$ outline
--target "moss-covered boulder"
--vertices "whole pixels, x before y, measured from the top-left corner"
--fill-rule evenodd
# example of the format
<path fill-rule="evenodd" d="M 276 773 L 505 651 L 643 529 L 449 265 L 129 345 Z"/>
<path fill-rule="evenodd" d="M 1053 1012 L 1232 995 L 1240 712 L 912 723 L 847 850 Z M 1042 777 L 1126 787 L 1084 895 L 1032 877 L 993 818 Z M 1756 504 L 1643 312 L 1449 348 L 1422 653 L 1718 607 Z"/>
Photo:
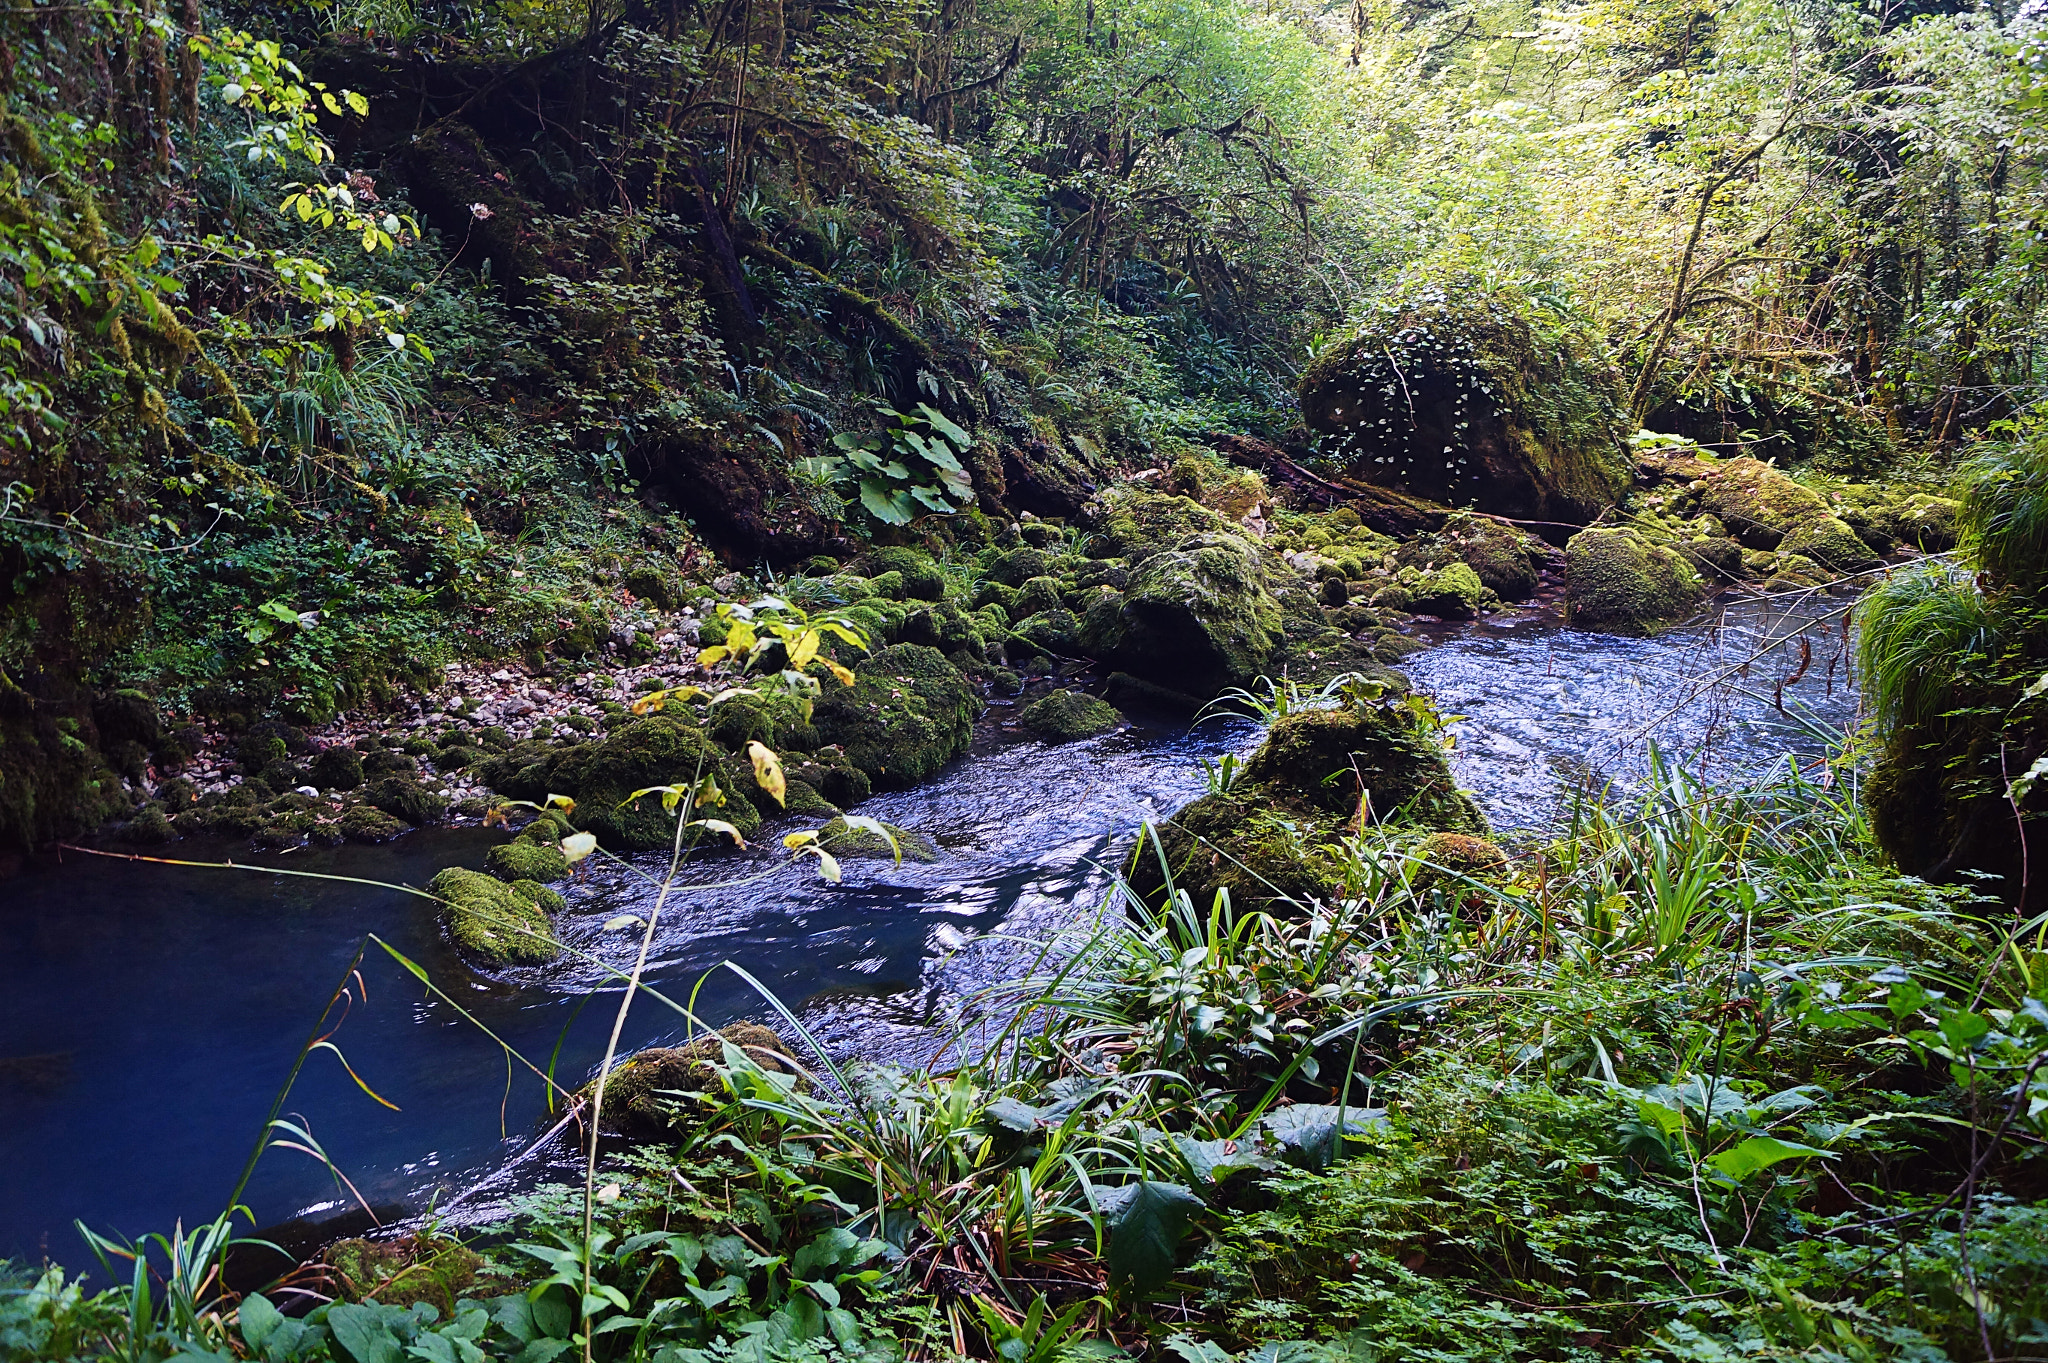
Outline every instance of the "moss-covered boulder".
<path fill-rule="evenodd" d="M 1114 707 L 1101 699 L 1071 690 L 1056 690 L 1026 707 L 1018 719 L 1027 731 L 1049 743 L 1062 743 L 1093 737 L 1116 728 L 1124 718 Z"/>
<path fill-rule="evenodd" d="M 1585 523 L 1614 502 L 1630 483 L 1618 380 L 1606 364 L 1599 340 L 1508 293 L 1475 285 L 1424 287 L 1373 309 L 1350 340 L 1331 347 L 1302 373 L 1298 391 L 1303 416 L 1328 451 L 1347 462 L 1354 477 L 1436 501 L 1517 517 Z"/>
<path fill-rule="evenodd" d="M 981 702 L 977 691 L 954 665 L 931 646 L 905 643 L 887 647 L 857 665 L 855 686 L 842 687 L 829 683 L 813 708 L 813 723 L 823 743 L 839 746 L 848 761 L 879 787 L 902 787 L 929 778 L 969 747 Z"/>
<path fill-rule="evenodd" d="M 709 1092 L 718 1086 L 714 1065 L 723 1063 L 724 1045 L 730 1042 L 765 1072 L 799 1074 L 788 1044 L 769 1028 L 743 1021 L 679 1047 L 649 1048 L 615 1064 L 606 1082 L 601 1125 L 640 1140 L 660 1140 L 689 1126 L 688 1094 Z M 587 1103 L 596 1090 L 594 1080 L 577 1095 Z"/>
<path fill-rule="evenodd" d="M 358 804 L 344 811 L 337 822 L 338 831 L 349 840 L 370 844 L 377 844 L 391 841 L 405 832 L 407 824 L 370 804 Z"/>
<path fill-rule="evenodd" d="M 1414 865 L 1410 883 L 1418 889 L 1439 885 L 1457 885 L 1466 880 L 1496 880 L 1508 871 L 1510 864 L 1505 852 L 1490 839 L 1467 833 L 1440 831 L 1429 834 L 1409 853 Z"/>
<path fill-rule="evenodd" d="M 311 783 L 324 790 L 350 791 L 362 786 L 365 777 L 362 756 L 351 748 L 331 747 L 321 752 L 310 766 Z"/>
<path fill-rule="evenodd" d="M 1887 528 L 1899 539 L 1925 552 L 1944 552 L 1956 546 L 1962 503 L 1956 499 L 1924 493 L 1916 493 L 1908 496 L 1892 508 L 1887 520 Z"/>
<path fill-rule="evenodd" d="M 945 597 L 946 579 L 944 573 L 929 556 L 916 550 L 900 547 L 875 549 L 865 557 L 863 564 L 872 580 L 892 572 L 900 575 L 901 595 L 916 600 L 937 601 Z"/>
<path fill-rule="evenodd" d="M 477 1270 L 484 1264 L 481 1255 L 455 1242 L 424 1233 L 393 1240 L 348 1239 L 329 1245 L 319 1258 L 332 1272 L 340 1299 L 353 1302 L 371 1299 L 386 1305 L 406 1307 L 423 1302 L 431 1304 L 443 1319 L 453 1319 L 458 1300 L 480 1295 Z"/>
<path fill-rule="evenodd" d="M 1649 543 L 1637 530 L 1622 528 L 1596 528 L 1577 533 L 1566 545 L 1567 621 L 1573 628 L 1626 635 L 1644 635 L 1688 617 L 1699 603 L 1702 588 L 1698 575 L 1682 555 L 1667 546 Z"/>
<path fill-rule="evenodd" d="M 1402 704 L 1365 703 L 1359 706 L 1301 712 L 1279 719 L 1229 790 L 1203 796 L 1157 829 L 1157 841 L 1143 839 L 1132 857 L 1131 884 L 1142 896 L 1157 897 L 1169 879 L 1205 907 L 1218 889 L 1227 889 L 1240 908 L 1331 899 L 1342 890 L 1342 859 L 1335 848 L 1342 838 L 1371 822 L 1484 836 L 1486 823 L 1469 797 L 1457 789 L 1442 748 L 1414 709 Z"/>
<path fill-rule="evenodd" d="M 558 846 L 526 840 L 516 840 L 488 849 L 485 860 L 487 869 L 502 880 L 547 883 L 566 879 L 570 873 L 569 863 Z"/>
<path fill-rule="evenodd" d="M 1829 516 L 1828 504 L 1818 493 L 1798 483 L 1773 466 L 1745 456 L 1730 460 L 1699 461 L 1703 484 L 1700 507 L 1718 518 L 1745 547 L 1762 550 L 1776 550 L 1785 537 L 1803 524 Z"/>
<path fill-rule="evenodd" d="M 1536 541 L 1507 525 L 1487 517 L 1462 513 L 1449 517 L 1441 530 L 1422 535 L 1393 551 L 1392 558 L 1396 566 L 1412 566 L 1427 570 L 1441 569 L 1456 563 L 1469 567 L 1479 582 L 1503 601 L 1525 601 L 1537 588 L 1544 551 Z"/>
<path fill-rule="evenodd" d="M 1115 669 L 1202 695 L 1251 680 L 1264 671 L 1285 635 L 1284 613 L 1268 585 L 1267 565 L 1259 545 L 1210 510 L 1186 498 L 1127 490 L 1106 501 L 1096 517 L 1100 547 L 1117 551 L 1128 566 L 1127 587 L 1120 593 L 1107 584 L 1094 588 L 1082 616 L 1082 647 Z"/>
<path fill-rule="evenodd" d="M 663 809 L 660 795 L 643 795 L 627 803 L 635 791 L 681 783 L 724 772 L 727 754 L 709 741 L 704 732 L 682 718 L 663 713 L 622 724 L 601 740 L 554 747 L 542 744 L 522 745 L 482 763 L 477 772 L 493 789 L 510 798 L 540 802 L 557 793 L 574 799 L 573 826 L 596 834 L 604 845 L 615 850 L 648 850 L 672 845 L 678 815 Z M 750 835 L 760 824 L 760 814 L 745 791 L 745 783 L 721 779 L 723 804 L 699 810 L 700 816 L 721 818 Z"/>
<path fill-rule="evenodd" d="M 508 881 L 460 867 L 448 867 L 428 882 L 427 891 L 442 900 L 441 921 L 449 940 L 471 957 L 492 965 L 539 964 L 554 960 L 561 953 L 547 915 L 564 907 L 561 896 L 534 881 Z"/>
<path fill-rule="evenodd" d="M 1463 561 L 1452 561 L 1435 568 L 1404 566 L 1389 574 L 1377 574 L 1368 582 L 1373 588 L 1368 604 L 1379 609 L 1429 615 L 1449 619 L 1468 619 L 1499 603 L 1474 570 Z"/>
<path fill-rule="evenodd" d="M 1810 560 L 1833 573 L 1850 573 L 1877 566 L 1881 560 L 1847 522 L 1831 514 L 1822 514 L 1804 520 L 1789 530 L 1777 546 L 1780 555 L 1798 555 Z"/>
<path fill-rule="evenodd" d="M 388 814 L 418 826 L 431 825 L 445 817 L 448 803 L 446 797 L 426 788 L 410 776 L 394 774 L 377 781 L 365 794 L 368 802 Z"/>

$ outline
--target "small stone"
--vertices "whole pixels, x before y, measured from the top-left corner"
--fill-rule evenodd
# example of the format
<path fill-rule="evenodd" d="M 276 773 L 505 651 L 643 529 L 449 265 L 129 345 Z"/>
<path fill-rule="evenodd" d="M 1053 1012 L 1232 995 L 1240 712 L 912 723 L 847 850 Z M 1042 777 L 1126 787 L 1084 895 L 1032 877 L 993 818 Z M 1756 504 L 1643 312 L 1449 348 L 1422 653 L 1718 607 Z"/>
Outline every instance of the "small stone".
<path fill-rule="evenodd" d="M 501 669 L 491 674 L 491 680 L 498 682 L 509 682 L 514 680 L 514 674 L 510 671 L 506 669 Z"/>
<path fill-rule="evenodd" d="M 296 793 L 304 796 L 313 797 L 318 797 L 321 793 L 318 788 L 310 785 L 304 785 L 293 788 Z"/>

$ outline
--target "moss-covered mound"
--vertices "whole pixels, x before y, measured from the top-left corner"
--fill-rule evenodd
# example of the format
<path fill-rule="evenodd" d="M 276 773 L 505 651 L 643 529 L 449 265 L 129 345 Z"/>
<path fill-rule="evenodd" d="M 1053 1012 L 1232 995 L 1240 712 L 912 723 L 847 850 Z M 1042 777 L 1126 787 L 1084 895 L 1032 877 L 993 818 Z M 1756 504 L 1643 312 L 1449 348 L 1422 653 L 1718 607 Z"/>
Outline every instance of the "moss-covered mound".
<path fill-rule="evenodd" d="M 602 1120 L 605 1126 L 641 1140 L 658 1140 L 671 1135 L 688 1123 L 684 1094 L 709 1090 L 717 1081 L 712 1065 L 722 1062 L 724 1044 L 728 1042 L 742 1050 L 757 1066 L 771 1073 L 798 1074 L 788 1045 L 773 1030 L 751 1023 L 736 1023 L 715 1034 L 702 1036 L 681 1047 L 650 1048 L 618 1062 L 607 1079 Z M 587 1101 L 594 1092 L 594 1080 L 578 1094 Z"/>
<path fill-rule="evenodd" d="M 813 722 L 822 743 L 840 745 L 847 759 L 878 787 L 903 787 L 928 778 L 968 748 L 981 703 L 977 691 L 946 657 L 927 645 L 896 644 L 882 650 L 858 665 L 854 687 L 827 686 L 814 708 Z"/>
<path fill-rule="evenodd" d="M 1090 654 L 1125 672 L 1195 694 L 1211 694 L 1230 685 L 1247 683 L 1263 672 L 1286 636 L 1281 606 L 1269 588 L 1266 562 L 1259 546 L 1216 513 L 1187 498 L 1127 490 L 1106 501 L 1096 520 L 1098 548 L 1122 559 L 1127 577 L 1122 591 L 1106 581 L 1085 600 L 1080 642 Z"/>
<path fill-rule="evenodd" d="M 1048 743 L 1063 743 L 1092 737 L 1116 728 L 1122 721 L 1122 715 L 1111 705 L 1101 699 L 1071 690 L 1058 690 L 1047 695 L 1025 708 L 1019 718 L 1023 728 Z"/>
<path fill-rule="evenodd" d="M 492 965 L 545 963 L 556 958 L 560 951 L 547 915 L 562 908 L 564 901 L 553 891 L 533 881 L 506 882 L 489 875 L 452 866 L 439 872 L 427 885 L 428 892 L 442 899 L 441 922 L 450 940 L 470 956 Z"/>
<path fill-rule="evenodd" d="M 636 790 L 694 781 L 705 774 L 722 774 L 728 756 L 688 721 L 663 713 L 627 723 L 601 740 L 555 748 L 525 744 L 482 764 L 478 772 L 493 789 L 513 799 L 544 801 L 553 793 L 574 798 L 573 826 L 596 834 L 605 846 L 618 850 L 647 850 L 672 845 L 676 815 L 664 809 L 659 795 L 646 795 L 625 803 Z M 748 834 L 759 826 L 760 815 L 738 781 L 721 780 L 725 804 L 699 811 L 705 816 L 723 819 Z"/>
<path fill-rule="evenodd" d="M 1469 568 L 1482 586 L 1503 601 L 1523 601 L 1535 592 L 1545 552 L 1536 541 L 1507 525 L 1487 517 L 1462 513 L 1450 517 L 1440 531 L 1424 534 L 1392 551 L 1393 564 L 1435 571 L 1459 563 Z"/>
<path fill-rule="evenodd" d="M 1688 617 L 1701 599 L 1701 579 L 1683 556 L 1667 546 L 1650 543 L 1634 529 L 1596 528 L 1575 534 L 1566 546 L 1567 620 L 1574 628 L 1626 635 L 1643 635 Z"/>
<path fill-rule="evenodd" d="M 1596 338 L 1556 324 L 1507 293 L 1431 286 L 1388 302 L 1369 315 L 1354 338 L 1329 350 L 1303 372 L 1298 389 L 1303 415 L 1331 452 L 1348 461 L 1353 476 L 1437 501 L 1513 516 L 1584 523 L 1612 504 L 1629 483 L 1617 380 L 1604 363 Z"/>
<path fill-rule="evenodd" d="M 1414 848 L 1411 855 L 1415 862 L 1412 883 L 1419 888 L 1440 884 L 1456 884 L 1465 879 L 1485 880 L 1499 877 L 1509 869 L 1509 861 L 1502 849 L 1489 839 L 1466 833 L 1442 831 L 1431 833 Z"/>
<path fill-rule="evenodd" d="M 570 868 L 566 858 L 557 846 L 530 841 L 517 840 L 492 848 L 486 853 L 486 867 L 493 874 L 506 881 L 528 881 L 547 883 L 567 878 Z"/>
<path fill-rule="evenodd" d="M 1368 823 L 1404 825 L 1475 835 L 1486 833 L 1485 821 L 1469 797 L 1457 789 L 1441 747 L 1407 705 L 1369 705 L 1298 713 L 1279 719 L 1229 791 L 1203 796 L 1157 829 L 1157 841 L 1142 839 L 1132 861 L 1131 884 L 1148 899 L 1163 892 L 1168 878 L 1204 906 L 1218 889 L 1227 889 L 1240 907 L 1331 899 L 1343 890 L 1338 840 Z"/>

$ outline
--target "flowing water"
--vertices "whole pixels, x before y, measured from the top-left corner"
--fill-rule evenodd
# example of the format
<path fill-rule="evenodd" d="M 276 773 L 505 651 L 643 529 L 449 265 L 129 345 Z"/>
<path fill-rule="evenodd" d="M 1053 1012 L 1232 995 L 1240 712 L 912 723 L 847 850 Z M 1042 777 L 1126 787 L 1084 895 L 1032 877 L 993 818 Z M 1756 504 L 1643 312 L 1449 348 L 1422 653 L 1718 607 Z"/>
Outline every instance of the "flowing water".
<path fill-rule="evenodd" d="M 527 1057 L 576 1084 L 596 1065 L 618 1000 L 599 966 L 578 958 L 489 978 L 468 970 L 440 940 L 427 902 L 365 881 L 422 884 L 443 864 L 476 864 L 502 833 L 424 830 L 387 847 L 347 847 L 265 859 L 265 866 L 359 879 L 344 883 L 254 870 L 195 869 L 71 854 L 38 860 L 0 896 L 0 1254 L 83 1258 L 70 1219 L 129 1236 L 211 1218 L 234 1187 L 273 1100 L 327 1001 L 346 985 L 330 1050 L 314 1050 L 283 1109 L 385 1217 L 529 1181 L 552 1152 L 532 1149 L 548 1118 L 543 1085 L 447 1002 L 433 997 L 368 935 L 418 963 L 460 1006 Z M 1145 727 L 1062 748 L 1013 740 L 996 710 L 976 751 L 924 788 L 876 797 L 860 811 L 926 834 L 945 852 L 935 865 L 849 861 L 843 885 L 741 855 L 705 861 L 664 907 L 648 980 L 712 1024 L 764 1012 L 759 995 L 718 962 L 734 960 L 795 1007 L 831 1051 L 916 1061 L 930 1057 L 964 997 L 1023 968 L 1018 941 L 1085 921 L 1100 905 L 1113 862 L 1145 820 L 1163 818 L 1207 788 L 1198 758 L 1252 747 L 1258 732 L 1245 721 Z M 1403 665 L 1455 720 L 1457 772 L 1499 829 L 1537 831 L 1556 819 L 1573 792 L 1640 775 L 1652 745 L 1717 777 L 1758 769 L 1786 753 L 1815 753 L 1855 712 L 1831 601 L 1788 615 L 1738 607 L 1715 624 L 1641 641 L 1568 632 L 1544 606 L 1438 631 L 1436 646 Z M 609 964 L 629 964 L 639 933 L 604 926 L 620 913 L 648 913 L 654 896 L 646 878 L 610 867 L 580 880 L 558 925 L 566 943 Z M 308 1153 L 270 1149 L 243 1197 L 264 1223 L 342 1213 L 358 1200 Z M 627 1050 L 684 1034 L 680 1015 L 643 1001 L 628 1023 Z M 248 849 L 184 842 L 170 854 L 186 860 L 247 859 Z M 1776 684 L 1800 669 L 1800 636 L 1811 660 L 1778 709 Z M 660 858 L 640 858 L 635 871 L 658 875 Z"/>

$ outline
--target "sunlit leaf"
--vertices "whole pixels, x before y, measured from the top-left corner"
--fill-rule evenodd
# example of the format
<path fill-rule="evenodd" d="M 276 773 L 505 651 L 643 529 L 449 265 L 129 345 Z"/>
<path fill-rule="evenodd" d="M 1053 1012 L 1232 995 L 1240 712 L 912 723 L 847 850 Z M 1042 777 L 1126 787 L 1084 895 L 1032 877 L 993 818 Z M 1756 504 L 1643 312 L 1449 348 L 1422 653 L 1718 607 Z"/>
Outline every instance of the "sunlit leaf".
<path fill-rule="evenodd" d="M 574 864 L 586 859 L 594 853 L 597 847 L 597 838 L 592 834 L 585 831 L 568 835 L 561 840 L 560 849 L 566 860 Z"/>
<path fill-rule="evenodd" d="M 777 801 L 778 805 L 786 805 L 786 777 L 781 763 L 777 755 L 757 740 L 747 744 L 747 754 L 753 767 L 757 784 Z"/>

